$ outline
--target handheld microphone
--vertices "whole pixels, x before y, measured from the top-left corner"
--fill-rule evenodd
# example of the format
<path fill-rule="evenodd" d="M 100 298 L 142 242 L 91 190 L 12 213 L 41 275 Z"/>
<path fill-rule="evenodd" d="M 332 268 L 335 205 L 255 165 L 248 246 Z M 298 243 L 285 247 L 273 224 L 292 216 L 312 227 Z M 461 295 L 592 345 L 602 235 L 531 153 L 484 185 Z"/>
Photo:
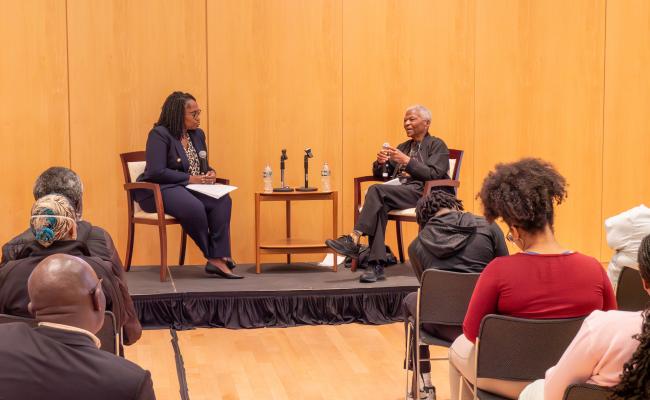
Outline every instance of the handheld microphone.
<path fill-rule="evenodd" d="M 205 175 L 208 171 L 207 152 L 204 150 L 202 150 L 198 152 L 199 162 L 200 173 Z"/>
<path fill-rule="evenodd" d="M 388 178 L 389 175 L 388 170 L 389 163 L 388 161 L 383 164 L 382 175 L 383 178 Z M 391 145 L 387 142 L 385 142 L 382 146 L 383 151 L 386 152 L 389 146 Z"/>

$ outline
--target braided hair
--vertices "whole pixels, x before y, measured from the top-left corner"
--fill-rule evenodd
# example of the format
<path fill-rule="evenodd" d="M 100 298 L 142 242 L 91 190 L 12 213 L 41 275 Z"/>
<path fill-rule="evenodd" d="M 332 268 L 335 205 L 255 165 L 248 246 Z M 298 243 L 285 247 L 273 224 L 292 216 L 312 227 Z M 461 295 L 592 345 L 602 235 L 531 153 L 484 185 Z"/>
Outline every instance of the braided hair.
<path fill-rule="evenodd" d="M 646 399 L 650 398 L 650 307 L 643 312 L 643 323 L 641 333 L 634 336 L 640 343 L 630 360 L 624 364 L 621 381 L 614 389 L 615 394 L 620 397 L 626 399 Z M 643 239 L 639 248 L 638 255 L 639 270 L 643 281 L 650 283 L 650 234 Z"/>
<path fill-rule="evenodd" d="M 519 161 L 508 164 L 497 164 L 494 171 L 490 172 L 484 181 L 479 196 L 483 204 L 485 217 L 490 223 L 500 217 L 510 226 L 515 226 L 531 233 L 540 232 L 547 224 L 552 230 L 554 219 L 554 206 L 561 203 L 567 195 L 565 178 L 549 163 L 540 159 L 530 158 L 525 158 Z"/>
<path fill-rule="evenodd" d="M 158 121 L 154 123 L 154 127 L 158 126 L 162 126 L 168 129 L 172 136 L 180 140 L 183 133 L 186 103 L 191 100 L 197 101 L 191 94 L 177 91 L 170 94 L 166 99 L 162 107 Z"/>
<path fill-rule="evenodd" d="M 448 208 L 448 209 L 461 211 L 464 210 L 461 200 L 457 199 L 454 195 L 442 190 L 432 190 L 429 194 L 418 201 L 416 207 L 416 215 L 417 223 L 422 227 L 432 218 L 433 218 L 440 209 Z"/>

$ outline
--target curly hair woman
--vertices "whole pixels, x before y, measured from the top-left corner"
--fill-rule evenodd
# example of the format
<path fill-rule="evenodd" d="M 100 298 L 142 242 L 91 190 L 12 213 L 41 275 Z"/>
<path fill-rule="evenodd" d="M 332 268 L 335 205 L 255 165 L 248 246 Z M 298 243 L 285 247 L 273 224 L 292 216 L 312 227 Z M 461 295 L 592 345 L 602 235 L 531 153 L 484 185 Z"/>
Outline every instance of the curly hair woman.
<path fill-rule="evenodd" d="M 479 196 L 483 204 L 486 219 L 490 222 L 500 218 L 507 226 L 509 231 L 506 238 L 519 248 L 522 252 L 506 257 L 495 258 L 482 272 L 473 293 L 463 325 L 463 335 L 457 338 L 450 349 L 450 383 L 452 390 L 452 400 L 472 398 L 468 390 L 458 394 L 460 375 L 464 376 L 470 383 L 475 384 L 474 347 L 482 318 L 489 314 L 500 314 L 532 319 L 568 318 L 585 316 L 596 310 L 616 310 L 615 296 L 606 273 L 597 260 L 569 249 L 557 242 L 553 230 L 555 206 L 567 197 L 566 181 L 551 164 L 539 159 L 527 158 L 510 164 L 499 164 L 484 180 Z M 517 397 L 528 382 L 500 382 L 489 387 L 489 391 L 511 398 Z"/>

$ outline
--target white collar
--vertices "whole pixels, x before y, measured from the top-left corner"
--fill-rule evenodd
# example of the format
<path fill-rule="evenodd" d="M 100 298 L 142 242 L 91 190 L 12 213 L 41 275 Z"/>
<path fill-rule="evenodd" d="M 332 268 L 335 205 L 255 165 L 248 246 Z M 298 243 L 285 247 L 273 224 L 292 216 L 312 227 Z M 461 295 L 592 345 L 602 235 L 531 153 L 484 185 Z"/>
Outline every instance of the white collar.
<path fill-rule="evenodd" d="M 92 340 L 98 349 L 101 347 L 101 342 L 99 338 L 92 333 L 84 329 L 77 327 L 67 325 L 48 322 L 39 322 L 37 326 L 43 326 L 61 330 L 73 332 L 80 333 L 87 336 L 92 339 Z"/>

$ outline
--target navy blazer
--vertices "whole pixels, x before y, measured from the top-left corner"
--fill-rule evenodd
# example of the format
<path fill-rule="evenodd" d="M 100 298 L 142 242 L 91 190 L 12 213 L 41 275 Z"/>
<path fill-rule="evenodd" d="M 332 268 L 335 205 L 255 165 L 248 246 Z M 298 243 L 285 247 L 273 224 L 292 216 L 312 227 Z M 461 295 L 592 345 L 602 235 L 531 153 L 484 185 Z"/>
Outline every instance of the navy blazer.
<path fill-rule="evenodd" d="M 160 185 L 161 190 L 171 187 L 188 185 L 189 179 L 189 161 L 182 145 L 181 141 L 173 137 L 166 127 L 160 126 L 156 126 L 149 133 L 146 146 L 146 165 L 144 173 L 137 178 L 138 182 L 149 182 L 156 183 Z M 201 151 L 207 151 L 207 147 L 204 132 L 199 128 L 187 132 L 197 153 Z M 134 190 L 133 194 L 136 201 L 141 201 L 153 195 L 151 191 L 147 190 Z M 208 170 L 212 169 L 208 164 Z"/>

